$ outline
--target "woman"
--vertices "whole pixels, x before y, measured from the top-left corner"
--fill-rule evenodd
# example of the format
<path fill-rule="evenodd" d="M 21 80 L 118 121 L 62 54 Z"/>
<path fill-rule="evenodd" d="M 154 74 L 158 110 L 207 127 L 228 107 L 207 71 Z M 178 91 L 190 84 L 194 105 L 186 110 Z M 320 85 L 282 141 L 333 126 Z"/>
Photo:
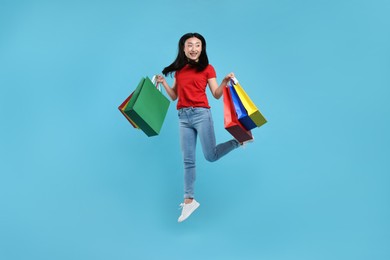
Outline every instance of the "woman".
<path fill-rule="evenodd" d="M 178 54 L 174 62 L 161 72 L 166 76 L 174 73 L 174 80 L 172 87 L 168 85 L 164 77 L 160 75 L 157 76 L 157 82 L 162 83 L 167 93 L 173 101 L 178 99 L 177 105 L 179 120 L 181 149 L 183 154 L 184 166 L 184 202 L 180 204 L 183 210 L 177 222 L 181 222 L 188 218 L 200 205 L 194 198 L 194 184 L 196 176 L 195 167 L 195 159 L 197 135 L 199 137 L 206 160 L 213 162 L 240 146 L 240 143 L 235 139 L 216 145 L 213 122 L 206 93 L 207 84 L 214 98 L 219 99 L 222 95 L 223 89 L 234 75 L 233 73 L 226 75 L 219 87 L 216 78 L 216 73 L 213 67 L 209 63 L 206 51 L 206 43 L 204 37 L 197 33 L 187 33 L 180 38 L 178 46 Z"/>

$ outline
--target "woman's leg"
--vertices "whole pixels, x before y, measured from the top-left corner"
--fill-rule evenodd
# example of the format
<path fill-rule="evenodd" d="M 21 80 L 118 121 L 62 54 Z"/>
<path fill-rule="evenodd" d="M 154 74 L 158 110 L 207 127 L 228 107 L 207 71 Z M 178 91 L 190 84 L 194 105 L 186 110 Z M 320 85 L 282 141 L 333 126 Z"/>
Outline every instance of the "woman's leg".
<path fill-rule="evenodd" d="M 179 110 L 180 139 L 181 147 L 184 165 L 184 199 L 192 199 L 194 196 L 194 186 L 196 178 L 196 163 L 195 165 L 196 157 L 196 143 L 197 133 L 195 129 L 191 125 L 190 114 L 185 110 Z"/>
<path fill-rule="evenodd" d="M 219 159 L 233 150 L 240 146 L 240 143 L 235 139 L 216 145 L 216 141 L 215 137 L 214 126 L 211 111 L 210 109 L 199 109 L 199 115 L 194 125 L 198 133 L 201 143 L 203 152 L 206 159 L 211 162 L 215 161 Z"/>

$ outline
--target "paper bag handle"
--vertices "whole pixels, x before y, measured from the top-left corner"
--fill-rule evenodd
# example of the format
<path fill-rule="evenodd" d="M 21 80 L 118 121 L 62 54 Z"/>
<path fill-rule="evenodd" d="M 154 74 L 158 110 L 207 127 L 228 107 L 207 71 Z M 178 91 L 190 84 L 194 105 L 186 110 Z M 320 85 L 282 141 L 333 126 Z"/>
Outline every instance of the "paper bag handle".
<path fill-rule="evenodd" d="M 156 80 L 157 76 L 158 75 L 154 75 L 152 78 L 151 82 L 152 80 L 152 82 L 161 93 L 161 87 L 159 82 L 158 84 Z"/>
<path fill-rule="evenodd" d="M 229 86 L 233 87 L 233 86 L 238 84 L 238 82 L 237 78 L 233 77 L 234 78 L 230 78 L 229 83 L 226 85 Z"/>
<path fill-rule="evenodd" d="M 231 86 L 232 88 L 233 86 L 238 84 L 238 82 L 237 78 L 233 77 L 231 79 L 230 77 L 229 83 L 228 81 L 227 87 Z"/>
<path fill-rule="evenodd" d="M 231 78 L 231 81 L 233 81 L 234 85 L 238 84 L 238 81 L 236 77 Z"/>

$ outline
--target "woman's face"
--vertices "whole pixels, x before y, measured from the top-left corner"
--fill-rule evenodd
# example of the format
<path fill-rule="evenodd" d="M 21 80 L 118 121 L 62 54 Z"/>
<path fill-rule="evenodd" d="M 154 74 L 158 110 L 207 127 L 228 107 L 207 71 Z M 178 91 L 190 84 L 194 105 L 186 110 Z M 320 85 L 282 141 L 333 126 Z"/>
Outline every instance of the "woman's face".
<path fill-rule="evenodd" d="M 184 51 L 187 58 L 198 63 L 200 55 L 202 51 L 202 44 L 201 40 L 195 37 L 193 37 L 188 39 L 187 39 L 184 44 Z"/>

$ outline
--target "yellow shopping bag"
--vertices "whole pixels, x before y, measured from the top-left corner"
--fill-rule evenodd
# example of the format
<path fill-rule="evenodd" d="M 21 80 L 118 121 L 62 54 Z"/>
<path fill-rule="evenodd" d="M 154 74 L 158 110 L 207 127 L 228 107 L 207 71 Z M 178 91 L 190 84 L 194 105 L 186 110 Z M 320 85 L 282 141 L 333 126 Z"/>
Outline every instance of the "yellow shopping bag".
<path fill-rule="evenodd" d="M 256 125 L 258 127 L 259 127 L 266 123 L 267 121 L 260 111 L 249 97 L 240 84 L 236 78 L 233 78 L 234 85 L 234 89 L 235 89 L 238 95 L 240 100 L 247 111 L 248 115 Z"/>

